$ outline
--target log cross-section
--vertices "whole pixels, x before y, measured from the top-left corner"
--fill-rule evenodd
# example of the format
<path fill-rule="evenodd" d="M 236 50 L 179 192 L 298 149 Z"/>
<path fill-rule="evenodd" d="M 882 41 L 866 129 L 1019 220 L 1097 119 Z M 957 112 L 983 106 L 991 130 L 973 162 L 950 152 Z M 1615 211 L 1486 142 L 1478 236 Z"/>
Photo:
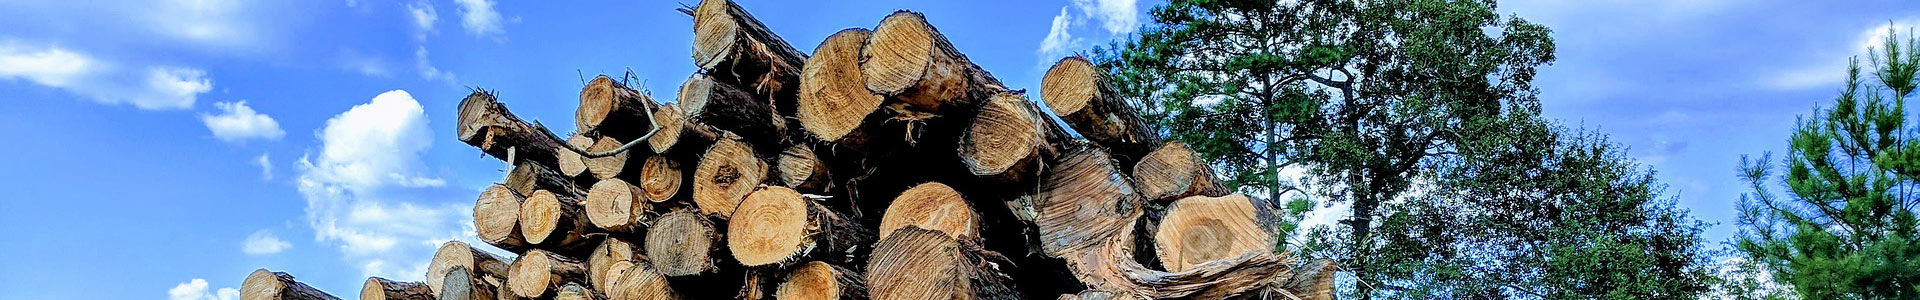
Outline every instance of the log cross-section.
<path fill-rule="evenodd" d="M 954 48 L 947 38 L 927 22 L 921 13 L 902 10 L 889 15 L 876 26 L 863 51 L 860 67 L 867 80 L 866 85 L 872 91 L 899 99 L 906 111 L 936 113 L 956 107 L 968 107 L 992 94 L 1007 90 L 1001 83 Z"/>
<path fill-rule="evenodd" d="M 872 34 L 870 30 L 859 28 L 849 28 L 834 34 L 820 44 L 804 66 L 800 75 L 800 88 L 795 117 L 804 129 L 818 139 L 825 141 L 837 141 L 860 126 L 863 120 L 881 107 L 885 99 L 882 95 L 876 94 L 867 88 L 865 75 L 861 71 L 859 63 L 862 50 Z"/>
<path fill-rule="evenodd" d="M 579 98 L 579 105 L 576 111 L 575 121 L 578 132 L 613 138 L 623 141 L 630 141 L 647 133 L 651 116 L 649 111 L 653 101 L 650 96 L 627 87 L 623 84 L 605 75 L 601 75 L 592 80 L 582 91 Z"/>
<path fill-rule="evenodd" d="M 945 234 L 916 227 L 908 227 L 899 230 L 877 244 L 866 270 L 870 296 L 876 300 L 943 299 L 1020 299 L 1013 282 L 1000 268 L 1011 267 L 1005 258 L 983 250 L 971 242 L 955 239 Z"/>
<path fill-rule="evenodd" d="M 1060 116 L 1084 137 L 1112 149 L 1114 157 L 1123 159 L 1123 165 L 1131 167 L 1132 163 L 1160 144 L 1159 132 L 1153 130 L 1137 111 L 1113 91 L 1105 72 L 1083 57 L 1071 56 L 1060 60 L 1043 76 L 1041 90 L 1042 99 Z"/>
<path fill-rule="evenodd" d="M 774 298 L 784 300 L 834 300 L 838 299 L 859 300 L 868 299 L 865 279 L 852 269 L 817 261 L 802 264 L 794 268 L 776 290 Z"/>
<path fill-rule="evenodd" d="M 737 261 L 746 266 L 787 266 L 809 258 L 845 263 L 855 261 L 857 255 L 875 239 L 873 233 L 847 216 L 832 210 L 796 191 L 786 187 L 770 186 L 758 190 L 748 195 L 730 220 L 727 233 L 727 242 L 730 252 Z"/>
<path fill-rule="evenodd" d="M 693 60 L 696 66 L 709 75 L 750 88 L 755 94 L 764 96 L 766 100 L 779 99 L 792 99 L 798 84 L 798 75 L 807 57 L 774 33 L 738 5 L 729 0 L 704 0 L 690 12 L 694 18 Z"/>
<path fill-rule="evenodd" d="M 721 243 L 720 232 L 709 218 L 699 212 L 691 210 L 678 210 L 663 215 L 655 221 L 650 233 L 646 235 L 643 247 L 654 267 L 666 276 L 681 277 L 705 274 L 718 271 L 717 257 L 724 247 Z"/>
<path fill-rule="evenodd" d="M 258 269 L 249 275 L 243 283 L 240 292 L 241 299 L 246 300 L 338 300 L 340 299 L 300 282 L 296 281 L 294 277 L 284 272 L 274 272 L 263 269 Z"/>
<path fill-rule="evenodd" d="M 694 203 L 703 213 L 724 219 L 732 215 L 735 209 L 748 193 L 767 179 L 769 165 L 758 156 L 749 145 L 735 136 L 730 135 L 717 141 L 702 155 L 694 173 L 692 190 Z"/>
<path fill-rule="evenodd" d="M 1214 177 L 1211 166 L 1185 144 L 1180 142 L 1167 142 L 1139 161 L 1133 169 L 1133 177 L 1140 192 L 1146 200 L 1160 202 L 1172 201 L 1191 196 L 1224 196 L 1228 191 Z"/>
<path fill-rule="evenodd" d="M 521 120 L 510 112 L 491 92 L 484 90 L 476 90 L 462 101 L 459 108 L 457 138 L 466 144 L 479 148 L 485 153 L 498 159 L 505 160 L 511 157 L 517 159 L 530 160 L 552 169 L 559 169 L 558 152 L 568 151 L 564 143 L 547 130 Z"/>
<path fill-rule="evenodd" d="M 640 188 L 616 178 L 601 181 L 595 184 L 586 196 L 583 204 L 586 216 L 594 226 L 608 232 L 622 233 L 635 231 L 641 224 L 651 203 L 641 197 L 644 192 Z"/>
<path fill-rule="evenodd" d="M 538 249 L 534 249 L 527 252 L 518 260 L 511 264 L 507 280 L 507 286 L 514 296 L 522 298 L 538 298 L 552 295 L 560 286 L 569 282 L 577 282 L 585 280 L 587 270 L 581 261 Z"/>
<path fill-rule="evenodd" d="M 480 277 L 504 278 L 507 273 L 508 265 L 503 258 L 475 248 L 470 245 L 459 241 L 448 241 L 437 250 L 427 268 L 426 281 L 428 287 L 437 295 L 443 291 L 446 273 L 455 268 L 461 268 L 467 270 L 468 274 L 478 273 Z"/>
<path fill-rule="evenodd" d="M 526 249 L 529 245 L 520 229 L 519 221 L 520 209 L 525 199 L 522 195 L 513 191 L 505 185 L 495 184 L 483 190 L 479 196 L 473 209 L 473 217 L 477 234 L 480 240 L 494 246 L 511 251 L 518 251 Z"/>
<path fill-rule="evenodd" d="M 883 240 L 897 230 L 908 227 L 914 227 L 941 232 L 957 239 L 978 239 L 980 235 L 980 216 L 963 198 L 959 192 L 944 184 L 936 182 L 929 182 L 914 186 L 903 192 L 890 203 L 880 221 L 878 237 Z"/>
<path fill-rule="evenodd" d="M 1257 208 L 1246 196 L 1236 194 L 1220 197 L 1194 196 L 1172 202 L 1153 236 L 1158 259 L 1167 270 L 1175 272 L 1187 270 L 1206 262 L 1236 256 L 1249 251 L 1271 251 L 1276 244 L 1272 233 L 1266 231 L 1259 221 Z"/>
<path fill-rule="evenodd" d="M 426 284 L 418 282 L 401 282 L 378 277 L 369 277 L 364 283 L 360 295 L 360 299 L 365 300 L 434 300 L 436 295 Z"/>

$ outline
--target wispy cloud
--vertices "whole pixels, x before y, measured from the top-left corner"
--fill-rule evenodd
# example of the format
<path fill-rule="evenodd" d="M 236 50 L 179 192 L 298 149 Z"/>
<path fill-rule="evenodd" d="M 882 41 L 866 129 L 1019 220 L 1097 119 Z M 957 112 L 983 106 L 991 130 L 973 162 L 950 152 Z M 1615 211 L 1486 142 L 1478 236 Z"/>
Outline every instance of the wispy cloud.
<path fill-rule="evenodd" d="M 1135 0 L 1074 0 L 1072 4 L 1091 20 L 1098 20 L 1104 29 L 1113 34 L 1123 34 L 1131 32 L 1140 25 L 1138 5 Z"/>
<path fill-rule="evenodd" d="M 429 1 L 421 0 L 406 5 L 410 17 L 413 22 L 415 32 L 414 37 L 416 41 L 424 41 L 427 36 L 436 32 L 435 25 L 438 19 L 438 13 Z"/>
<path fill-rule="evenodd" d="M 291 243 L 285 241 L 276 236 L 269 230 L 262 229 L 251 234 L 242 242 L 242 252 L 251 255 L 258 255 L 275 254 L 292 247 Z"/>
<path fill-rule="evenodd" d="M 284 136 L 285 132 L 280 128 L 275 120 L 267 115 L 256 112 L 243 101 L 234 102 L 217 102 L 213 105 L 220 111 L 214 114 L 201 114 L 200 119 L 216 138 L 231 143 L 236 143 L 251 139 L 277 140 Z"/>
<path fill-rule="evenodd" d="M 318 134 L 321 146 L 318 153 L 301 158 L 297 164 L 299 172 L 298 188 L 307 202 L 306 214 L 319 242 L 335 244 L 346 259 L 361 267 L 364 275 L 392 276 L 396 278 L 416 278 L 437 244 L 429 241 L 443 241 L 472 234 L 469 207 L 457 204 L 439 204 L 402 200 L 415 197 L 401 196 L 417 189 L 444 186 L 444 180 L 420 174 L 423 168 L 420 157 L 434 141 L 423 107 L 406 91 L 396 90 L 383 93 L 328 120 Z"/>
<path fill-rule="evenodd" d="M 416 68 L 422 78 L 429 81 L 444 81 L 450 83 L 456 82 L 455 75 L 450 72 L 444 71 L 434 66 L 429 57 L 429 52 L 425 46 L 416 47 L 415 56 Z"/>
<path fill-rule="evenodd" d="M 462 26 L 469 34 L 479 37 L 488 37 L 499 39 L 504 35 L 502 15 L 494 7 L 494 2 L 490 0 L 455 0 L 460 6 Z"/>
<path fill-rule="evenodd" d="M 271 180 L 273 177 L 273 165 L 268 153 L 263 153 L 254 160 L 254 165 L 261 169 L 261 180 Z"/>
<path fill-rule="evenodd" d="M 1067 8 L 1063 7 L 1060 13 L 1053 20 L 1048 34 L 1042 41 L 1036 52 L 1040 57 L 1041 64 L 1051 64 L 1051 61 L 1065 56 L 1076 46 L 1082 44 L 1081 40 L 1075 38 L 1068 30 L 1074 23 L 1074 19 L 1068 12 Z"/>
<path fill-rule="evenodd" d="M 1915 28 L 1920 27 L 1920 17 L 1883 23 L 1865 29 L 1857 34 L 1855 42 L 1842 48 L 1834 48 L 1814 57 L 1818 57 L 1820 61 L 1805 63 L 1798 67 L 1769 75 L 1761 79 L 1763 84 L 1778 90 L 1802 90 L 1812 88 L 1836 88 L 1845 82 L 1849 56 L 1857 58 L 1864 69 L 1869 67 L 1869 54 L 1875 54 L 1885 46 L 1885 41 L 1890 32 L 1899 31 L 1901 38 L 1912 38 Z"/>
<path fill-rule="evenodd" d="M 206 72 L 198 69 L 169 66 L 125 67 L 76 51 L 53 45 L 29 45 L 15 41 L 0 41 L 0 79 L 21 80 L 78 94 L 97 102 L 109 104 L 129 104 L 142 109 L 153 110 L 184 109 L 191 108 L 199 95 L 211 90 L 213 85 Z"/>
<path fill-rule="evenodd" d="M 204 279 L 196 278 L 187 282 L 179 284 L 168 290 L 168 300 L 234 300 L 239 299 L 239 290 L 232 288 L 224 287 L 213 291 L 209 291 L 209 285 Z"/>

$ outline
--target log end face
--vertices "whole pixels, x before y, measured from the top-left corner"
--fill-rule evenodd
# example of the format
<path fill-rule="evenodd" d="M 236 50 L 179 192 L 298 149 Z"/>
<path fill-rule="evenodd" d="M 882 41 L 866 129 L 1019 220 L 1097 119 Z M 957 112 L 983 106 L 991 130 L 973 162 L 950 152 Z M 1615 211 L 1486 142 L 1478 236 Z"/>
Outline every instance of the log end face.
<path fill-rule="evenodd" d="M 658 129 L 653 136 L 648 137 L 648 146 L 656 153 L 665 153 L 673 147 L 679 140 L 685 125 L 686 117 L 680 110 L 678 103 L 662 105 L 655 111 L 652 117 L 656 122 Z"/>
<path fill-rule="evenodd" d="M 996 96 L 982 108 L 963 133 L 960 152 L 960 156 L 971 172 L 977 176 L 989 176 L 1002 174 L 1034 154 L 1040 142 L 1038 120 L 1021 106 L 1026 100 L 1016 94 L 1004 93 Z"/>
<path fill-rule="evenodd" d="M 246 300 L 276 300 L 281 299 L 282 292 L 286 287 L 279 275 L 271 271 L 264 269 L 257 269 L 248 276 L 243 282 L 241 292 L 241 299 Z"/>
<path fill-rule="evenodd" d="M 558 161 L 558 166 L 563 176 L 573 177 L 585 174 L 588 170 L 585 157 L 575 152 L 563 149 L 556 153 Z M 585 135 L 576 133 L 570 136 L 564 143 L 575 148 L 585 149 L 590 147 L 594 144 L 594 139 Z"/>
<path fill-rule="evenodd" d="M 677 194 L 683 184 L 683 172 L 677 164 L 664 156 L 653 156 L 648 158 L 642 167 L 641 186 L 645 199 L 656 203 L 668 201 Z"/>
<path fill-rule="evenodd" d="M 605 75 L 599 75 L 587 84 L 579 96 L 579 105 L 576 111 L 576 118 L 575 123 L 579 133 L 593 132 L 596 127 L 608 118 L 617 105 L 615 97 L 616 89 L 624 89 L 616 81 Z"/>
<path fill-rule="evenodd" d="M 1133 170 L 1136 185 L 1144 198 L 1151 201 L 1170 201 L 1191 189 L 1198 173 L 1194 168 L 1203 167 L 1196 154 L 1183 143 L 1177 142 L 1169 142 L 1150 153 L 1136 164 Z"/>
<path fill-rule="evenodd" d="M 515 239 L 518 234 L 518 217 L 523 198 L 503 185 L 495 184 L 484 190 L 474 208 L 474 216 L 477 234 L 483 241 L 498 243 Z"/>
<path fill-rule="evenodd" d="M 870 296 L 875 300 L 962 299 L 957 297 L 968 294 L 961 290 L 969 288 L 967 274 L 960 268 L 966 263 L 957 241 L 939 232 L 912 227 L 907 227 L 899 230 L 877 244 L 867 268 L 867 277 Z"/>
<path fill-rule="evenodd" d="M 1066 116 L 1076 113 L 1086 108 L 1098 92 L 1099 77 L 1103 75 L 1092 63 L 1083 57 L 1077 56 L 1069 56 L 1058 61 L 1043 77 L 1041 88 L 1042 100 L 1046 102 L 1057 115 Z"/>
<path fill-rule="evenodd" d="M 704 70 L 712 69 L 729 55 L 740 31 L 738 22 L 731 13 L 731 7 L 735 5 L 729 0 L 703 0 L 693 12 L 694 21 L 694 40 L 692 54 L 696 66 Z"/>
<path fill-rule="evenodd" d="M 788 261 L 807 247 L 809 220 L 807 200 L 798 192 L 788 188 L 774 186 L 758 190 L 748 195 L 733 215 L 728 226 L 727 245 L 734 258 L 742 264 L 750 267 L 777 264 Z"/>
<path fill-rule="evenodd" d="M 978 237 L 979 217 L 957 191 L 944 184 L 936 182 L 928 182 L 913 187 L 905 191 L 890 203 L 882 217 L 878 235 L 879 239 L 886 239 L 895 231 L 910 227 L 939 232 L 954 238 L 965 238 Z"/>
<path fill-rule="evenodd" d="M 768 166 L 757 158 L 750 146 L 735 136 L 718 140 L 701 158 L 694 175 L 693 196 L 696 204 L 703 213 L 723 218 L 730 216 L 745 196 L 766 179 Z"/>
<path fill-rule="evenodd" d="M 842 299 L 841 293 L 842 289 L 837 272 L 832 266 L 823 262 L 813 261 L 798 266 L 786 277 L 786 281 L 777 288 L 775 299 L 820 300 L 831 300 Z"/>
<path fill-rule="evenodd" d="M 1269 251 L 1274 243 L 1272 234 L 1266 231 L 1256 218 L 1256 209 L 1247 197 L 1238 194 L 1221 197 L 1194 196 L 1175 201 L 1153 234 L 1158 257 L 1168 271 L 1179 272 L 1210 261 L 1229 258 L 1256 251 Z"/>
<path fill-rule="evenodd" d="M 866 85 L 869 90 L 884 95 L 898 95 L 917 83 L 929 71 L 933 58 L 936 35 L 920 13 L 902 10 L 888 16 L 875 28 L 862 54 L 860 68 L 867 80 Z"/>
<path fill-rule="evenodd" d="M 474 251 L 469 244 L 458 241 L 450 241 L 443 244 L 435 253 L 427 268 L 428 272 L 425 276 L 426 284 L 436 295 L 443 290 L 445 279 L 448 271 L 455 267 L 474 265 Z"/>
<path fill-rule="evenodd" d="M 363 287 L 360 293 L 360 299 L 365 300 L 387 300 L 385 283 L 378 278 L 370 277 L 363 283 Z"/>
<path fill-rule="evenodd" d="M 487 120 L 494 106 L 499 105 L 495 97 L 486 90 L 477 89 L 468 96 L 462 100 L 459 109 L 459 115 L 457 123 L 457 138 L 470 144 L 474 143 L 491 123 Z"/>
<path fill-rule="evenodd" d="M 597 182 L 589 190 L 584 204 L 589 221 L 597 227 L 610 230 L 628 229 L 634 221 L 634 208 L 638 201 L 633 186 L 617 178 L 612 178 Z"/>
<path fill-rule="evenodd" d="M 798 187 L 810 179 L 820 164 L 819 159 L 812 149 L 802 145 L 794 145 L 783 150 L 776 161 L 778 178 L 781 183 L 789 187 Z"/>
<path fill-rule="evenodd" d="M 658 268 L 663 275 L 676 277 L 696 275 L 712 270 L 714 266 L 711 255 L 715 246 L 713 239 L 716 235 L 713 225 L 700 213 L 682 210 L 666 214 L 658 219 L 646 237 L 643 247 L 653 265 Z"/>
<path fill-rule="evenodd" d="M 859 126 L 861 121 L 884 103 L 884 97 L 869 90 L 866 77 L 860 66 L 862 51 L 872 35 L 871 31 L 861 28 L 848 28 L 827 38 L 801 68 L 799 91 L 795 117 L 808 132 L 824 141 L 837 141 Z"/>
<path fill-rule="evenodd" d="M 544 190 L 540 190 L 535 192 L 523 202 L 520 211 L 520 230 L 529 243 L 537 244 L 544 243 L 558 229 L 562 213 L 560 200 L 552 193 Z"/>
<path fill-rule="evenodd" d="M 596 178 L 604 180 L 613 178 L 623 172 L 629 158 L 634 151 L 630 150 L 603 157 L 591 158 L 586 158 L 585 164 L 590 173 Z M 605 152 L 617 149 L 625 143 L 611 137 L 602 136 L 594 141 L 592 145 L 586 149 L 591 152 Z"/>
<path fill-rule="evenodd" d="M 542 296 L 548 289 L 551 282 L 551 275 L 552 261 L 547 252 L 535 249 L 531 251 L 513 264 L 509 271 L 507 281 L 508 289 L 516 296 L 524 298 L 536 298 Z"/>
<path fill-rule="evenodd" d="M 700 115 L 704 110 L 709 100 L 712 96 L 712 92 L 715 87 L 715 83 L 713 78 L 704 74 L 694 74 L 685 81 L 681 87 L 678 94 L 676 103 L 681 111 L 689 116 Z"/>

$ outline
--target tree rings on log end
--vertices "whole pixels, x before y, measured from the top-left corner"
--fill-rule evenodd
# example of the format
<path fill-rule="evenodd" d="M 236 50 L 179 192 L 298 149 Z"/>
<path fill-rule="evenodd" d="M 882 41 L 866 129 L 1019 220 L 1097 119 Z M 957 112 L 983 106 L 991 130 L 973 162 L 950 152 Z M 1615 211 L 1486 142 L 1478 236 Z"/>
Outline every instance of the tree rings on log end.
<path fill-rule="evenodd" d="M 823 141 L 836 141 L 845 136 L 859 126 L 864 118 L 880 107 L 886 98 L 867 89 L 867 80 L 859 65 L 861 53 L 872 34 L 870 30 L 859 28 L 849 28 L 834 34 L 821 43 L 802 67 L 796 113 L 795 117 L 808 132 Z"/>
<path fill-rule="evenodd" d="M 812 246 L 809 239 L 816 228 L 810 228 L 809 203 L 800 193 L 789 188 L 775 186 L 757 190 L 748 195 L 735 212 L 730 220 L 726 237 L 729 249 L 735 259 L 745 266 L 759 266 L 777 264 L 789 261 Z"/>
<path fill-rule="evenodd" d="M 890 203 L 882 217 L 879 227 L 879 238 L 884 240 L 895 231 L 909 226 L 940 232 L 958 239 L 969 239 L 979 237 L 979 217 L 959 193 L 947 185 L 936 182 L 928 182 L 913 187 L 903 192 Z"/>
<path fill-rule="evenodd" d="M 1101 73 L 1091 62 L 1080 56 L 1069 56 L 1058 61 L 1043 77 L 1041 88 L 1041 97 L 1057 115 L 1066 116 L 1080 111 L 1088 107 L 1095 97 L 1098 97 Z"/>
<path fill-rule="evenodd" d="M 1220 197 L 1194 196 L 1175 201 L 1168 209 L 1154 235 L 1156 253 L 1161 263 L 1171 272 L 1179 272 L 1210 261 L 1238 256 L 1251 251 L 1271 251 L 1275 244 L 1274 237 L 1261 226 L 1257 218 L 1258 213 L 1249 198 L 1243 195 L 1236 194 Z"/>
<path fill-rule="evenodd" d="M 1034 155 L 1041 140 L 1036 117 L 1023 105 L 1027 100 L 1014 93 L 999 93 L 984 105 L 963 133 L 959 151 L 961 160 L 975 176 L 989 176 L 1002 174 L 1021 162 L 1029 160 Z"/>
<path fill-rule="evenodd" d="M 677 277 L 703 274 L 717 270 L 713 255 L 719 245 L 715 243 L 719 234 L 711 221 L 701 213 L 689 210 L 681 210 L 668 213 L 655 220 L 645 239 L 643 246 L 651 262 L 663 275 Z"/>
<path fill-rule="evenodd" d="M 719 140 L 702 156 L 694 174 L 693 196 L 695 204 L 705 214 L 725 218 L 731 215 L 740 201 L 757 186 L 765 180 L 768 167 L 765 162 L 759 159 L 748 144 L 733 135 Z"/>

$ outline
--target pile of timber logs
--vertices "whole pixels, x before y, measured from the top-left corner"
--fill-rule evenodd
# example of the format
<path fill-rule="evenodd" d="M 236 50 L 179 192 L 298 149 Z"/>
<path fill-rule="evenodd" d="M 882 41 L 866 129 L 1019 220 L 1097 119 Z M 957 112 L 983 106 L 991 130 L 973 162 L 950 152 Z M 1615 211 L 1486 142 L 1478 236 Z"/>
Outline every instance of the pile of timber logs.
<path fill-rule="evenodd" d="M 519 257 L 503 257 L 457 241 L 446 243 L 432 259 L 423 283 L 367 278 L 362 299 L 1063 299 L 1330 299 L 1332 263 L 1300 261 L 1277 252 L 1271 207 L 1220 187 L 1206 162 L 1183 143 L 1166 141 L 1110 89 L 1105 72 L 1082 57 L 1065 57 L 1044 75 L 1040 95 L 1048 110 L 970 61 L 919 12 L 897 11 L 871 28 L 848 28 L 827 38 L 808 55 L 786 42 L 730 0 L 706 0 L 685 12 L 694 18 L 693 60 L 701 71 L 690 76 L 669 104 L 610 77 L 597 77 L 581 91 L 574 132 L 564 138 L 516 116 L 487 90 L 474 91 L 459 106 L 458 139 L 512 166 L 501 183 L 482 190 L 473 208 L 477 239 Z M 334 299 L 288 275 L 262 269 L 245 279 L 244 299 Z"/>

